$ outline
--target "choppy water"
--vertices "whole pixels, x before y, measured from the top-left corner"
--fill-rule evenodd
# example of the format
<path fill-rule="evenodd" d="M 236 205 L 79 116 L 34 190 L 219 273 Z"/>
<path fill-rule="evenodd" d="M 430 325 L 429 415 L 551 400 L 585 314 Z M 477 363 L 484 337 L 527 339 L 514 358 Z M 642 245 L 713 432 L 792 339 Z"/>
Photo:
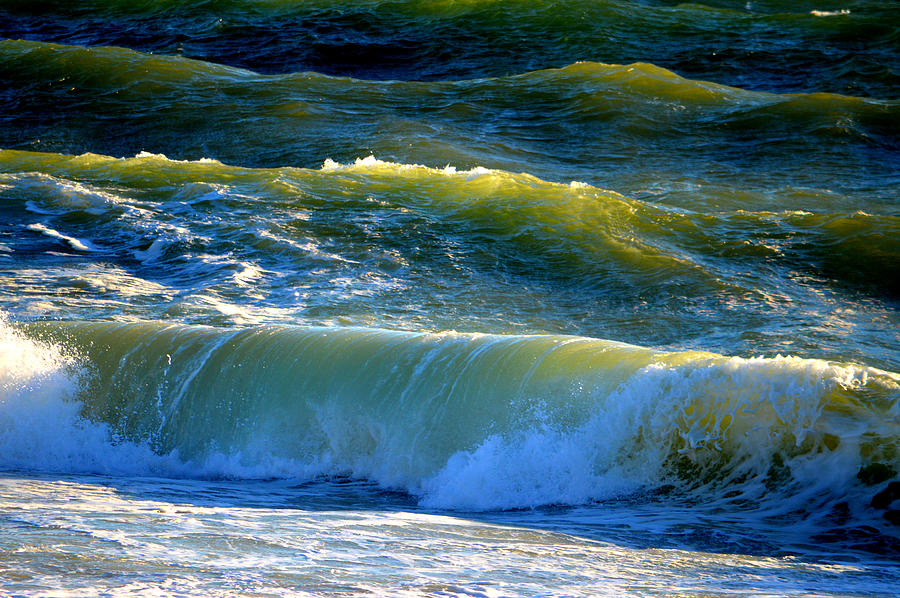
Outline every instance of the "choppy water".
<path fill-rule="evenodd" d="M 900 105 L 900 5 L 896 2 L 665 2 L 419 1 L 43 2 L 0 1 L 0 182 L 0 592 L 12 595 L 397 595 L 564 596 L 895 595 L 900 584 Z"/>

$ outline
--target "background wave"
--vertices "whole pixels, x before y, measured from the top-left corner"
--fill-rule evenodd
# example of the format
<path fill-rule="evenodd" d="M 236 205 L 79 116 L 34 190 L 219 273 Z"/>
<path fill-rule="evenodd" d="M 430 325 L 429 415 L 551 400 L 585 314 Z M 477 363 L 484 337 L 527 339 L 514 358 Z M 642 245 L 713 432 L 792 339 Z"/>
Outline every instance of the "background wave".
<path fill-rule="evenodd" d="M 166 319 L 213 325 L 296 322 L 319 325 L 347 324 L 405 329 L 569 333 L 724 352 L 796 352 L 830 359 L 853 360 L 894 370 L 895 315 L 888 308 L 897 295 L 898 217 L 840 210 L 840 202 L 828 211 L 730 209 L 701 211 L 657 205 L 580 183 L 556 184 L 528 175 L 478 168 L 467 171 L 383 162 L 370 157 L 345 166 L 329 161 L 320 169 L 246 169 L 207 160 L 184 162 L 147 154 L 127 159 L 0 151 L 0 180 L 5 198 L 4 308 L 27 317 Z M 777 328 L 772 325 L 773 314 L 784 319 Z"/>
<path fill-rule="evenodd" d="M 869 204 L 894 205 L 893 189 L 900 165 L 900 105 L 897 100 L 874 100 L 827 94 L 783 95 L 753 92 L 684 78 L 650 64 L 615 65 L 584 63 L 508 77 L 449 82 L 364 81 L 306 73 L 264 76 L 249 71 L 176 57 L 146 54 L 119 48 L 91 48 L 9 40 L 0 42 L 0 76 L 6 83 L 0 93 L 0 124 L 7 149 L 132 156 L 144 150 L 190 161 L 205 157 L 247 167 L 319 166 L 326 157 L 345 163 L 370 155 L 396 162 L 467 168 L 478 166 L 533 174 L 552 181 L 580 180 L 637 197 L 666 201 L 683 199 L 685 185 L 704 202 L 732 193 L 735 177 L 740 177 L 739 193 L 758 194 L 773 204 L 792 205 L 791 192 L 804 188 L 846 196 L 847 205 Z"/>
<path fill-rule="evenodd" d="M 582 60 L 628 63 L 645 60 L 690 76 L 765 91 L 825 91 L 877 97 L 896 97 L 900 76 L 895 60 L 899 3 L 856 0 L 813 2 L 711 0 L 700 4 L 665 1 L 628 2 L 616 0 L 429 2 L 413 0 L 218 2 L 153 1 L 132 3 L 113 0 L 72 3 L 15 0 L 0 7 L 0 36 L 54 42 L 126 46 L 145 52 L 174 54 L 266 72 L 312 71 L 370 79 L 452 79 L 499 76 L 568 65 L 573 55 Z"/>

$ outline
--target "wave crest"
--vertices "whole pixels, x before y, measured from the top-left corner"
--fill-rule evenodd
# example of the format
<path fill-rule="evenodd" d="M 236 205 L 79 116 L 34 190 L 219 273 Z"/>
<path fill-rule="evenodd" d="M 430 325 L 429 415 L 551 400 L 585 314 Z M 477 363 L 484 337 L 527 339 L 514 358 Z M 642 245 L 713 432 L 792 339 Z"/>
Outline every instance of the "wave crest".
<path fill-rule="evenodd" d="M 33 325 L 31 333 L 61 339 L 84 355 L 92 374 L 73 388 L 72 378 L 61 377 L 65 385 L 43 387 L 59 415 L 44 413 L 42 426 L 29 428 L 29 443 L 10 425 L 2 438 L 4 467 L 85 470 L 131 468 L 135 473 L 162 472 L 168 475 L 302 478 L 342 475 L 364 478 L 420 496 L 425 505 L 456 509 L 497 509 L 585 503 L 632 490 L 673 484 L 683 492 L 703 492 L 712 501 L 727 496 L 779 505 L 786 501 L 851 499 L 862 506 L 874 491 L 858 485 L 857 474 L 868 466 L 895 462 L 900 445 L 900 376 L 874 369 L 792 357 L 742 359 L 699 353 L 663 353 L 614 342 L 575 337 L 405 333 L 371 329 L 261 328 L 233 331 L 155 324 Z M 58 436 L 60 426 L 82 431 L 65 439 L 68 452 L 39 451 L 27 461 L 29 448 Z M 14 391 L 3 407 L 32 415 L 25 397 L 30 391 Z M 47 343 L 31 345 L 42 351 L 56 351 Z M 18 343 L 34 343 L 17 335 Z"/>

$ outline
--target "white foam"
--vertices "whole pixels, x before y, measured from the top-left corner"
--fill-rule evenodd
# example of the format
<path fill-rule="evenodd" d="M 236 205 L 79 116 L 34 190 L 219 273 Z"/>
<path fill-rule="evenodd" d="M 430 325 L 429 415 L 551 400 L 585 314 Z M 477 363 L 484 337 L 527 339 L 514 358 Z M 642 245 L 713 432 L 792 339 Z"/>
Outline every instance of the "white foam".
<path fill-rule="evenodd" d="M 28 224 L 26 229 L 40 233 L 46 236 L 64 241 L 77 251 L 89 252 L 96 251 L 96 248 L 90 243 L 61 233 L 40 223 Z"/>
<path fill-rule="evenodd" d="M 326 172 L 347 171 L 386 170 L 400 172 L 408 171 L 438 174 L 449 176 L 460 176 L 470 179 L 492 174 L 499 174 L 503 172 L 478 166 L 465 170 L 458 170 L 455 166 L 447 165 L 443 169 L 438 169 L 419 164 L 412 164 L 398 163 L 377 159 L 373 154 L 364 158 L 358 158 L 351 164 L 341 164 L 329 158 L 324 161 L 321 171 Z"/>
<path fill-rule="evenodd" d="M 144 264 L 149 264 L 158 260 L 163 254 L 165 250 L 170 244 L 170 243 L 163 239 L 157 237 L 146 250 L 134 250 L 134 256 Z"/>
<path fill-rule="evenodd" d="M 174 163 L 188 164 L 192 163 L 201 164 L 221 164 L 221 162 L 217 160 L 203 157 L 198 160 L 180 160 L 168 158 L 165 154 L 159 153 L 154 153 L 145 151 L 141 151 L 133 157 L 136 159 L 152 159 Z"/>
<path fill-rule="evenodd" d="M 848 8 L 835 11 L 829 11 L 813 10 L 809 13 L 814 16 L 820 17 L 835 16 L 851 14 L 851 12 Z"/>
<path fill-rule="evenodd" d="M 250 263 L 242 262 L 239 265 L 241 269 L 233 274 L 231 278 L 234 283 L 240 286 L 249 286 L 257 283 L 269 273 L 269 272 Z"/>
<path fill-rule="evenodd" d="M 741 491 L 765 493 L 761 481 L 770 469 L 773 455 L 798 448 L 809 438 L 820 450 L 804 450 L 786 462 L 794 485 L 793 498 L 773 506 L 786 509 L 845 489 L 863 463 L 858 440 L 864 432 L 894 439 L 899 435 L 896 417 L 862 410 L 849 418 L 841 404 L 831 405 L 829 397 L 836 389 L 859 390 L 871 383 L 870 374 L 877 371 L 882 389 L 897 395 L 899 377 L 889 373 L 813 360 L 781 356 L 774 358 L 721 358 L 675 367 L 655 363 L 638 371 L 609 397 L 599 397 L 588 421 L 574 427 L 545 425 L 504 436 L 494 434 L 474 449 L 457 452 L 435 476 L 424 480 L 418 490 L 424 506 L 468 510 L 523 508 L 549 504 L 578 504 L 608 498 L 637 487 L 662 483 L 672 474 L 667 463 L 678 452 L 700 467 L 718 468 L 715 484 L 742 478 Z M 841 439 L 838 447 L 830 449 L 821 443 L 824 434 Z"/>
<path fill-rule="evenodd" d="M 74 399 L 80 373 L 76 359 L 63 353 L 58 347 L 23 337 L 0 318 L 0 469 L 98 473 L 149 473 L 155 468 L 149 467 L 156 458 L 148 448 L 127 442 L 116 442 L 107 426 L 90 422 L 80 416 L 81 405 Z"/>
<path fill-rule="evenodd" d="M 583 433 L 568 433 L 550 430 L 537 430 L 512 440 L 493 435 L 474 450 L 456 453 L 437 475 L 424 481 L 421 487 L 422 505 L 428 507 L 478 511 L 498 509 L 527 508 L 549 504 L 577 505 L 601 498 L 608 498 L 636 489 L 636 483 L 618 475 L 595 469 L 594 462 L 597 457 L 595 443 L 580 444 L 589 438 Z"/>

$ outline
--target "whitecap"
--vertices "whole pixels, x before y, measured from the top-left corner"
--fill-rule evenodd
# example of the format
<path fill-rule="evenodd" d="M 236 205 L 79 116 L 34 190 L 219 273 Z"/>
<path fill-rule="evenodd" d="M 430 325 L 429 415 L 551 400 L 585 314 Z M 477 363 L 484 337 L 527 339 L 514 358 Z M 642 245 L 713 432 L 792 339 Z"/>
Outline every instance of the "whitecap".
<path fill-rule="evenodd" d="M 810 11 L 811 15 L 819 17 L 833 16 L 846 15 L 851 13 L 850 9 L 843 9 L 835 11 L 828 11 L 814 10 Z"/>
<path fill-rule="evenodd" d="M 68 236 L 61 233 L 40 223 L 26 225 L 27 229 L 44 235 L 53 238 L 63 241 L 70 245 L 73 250 L 87 252 L 96 251 L 96 248 L 88 242 L 80 240 L 74 237 Z"/>

